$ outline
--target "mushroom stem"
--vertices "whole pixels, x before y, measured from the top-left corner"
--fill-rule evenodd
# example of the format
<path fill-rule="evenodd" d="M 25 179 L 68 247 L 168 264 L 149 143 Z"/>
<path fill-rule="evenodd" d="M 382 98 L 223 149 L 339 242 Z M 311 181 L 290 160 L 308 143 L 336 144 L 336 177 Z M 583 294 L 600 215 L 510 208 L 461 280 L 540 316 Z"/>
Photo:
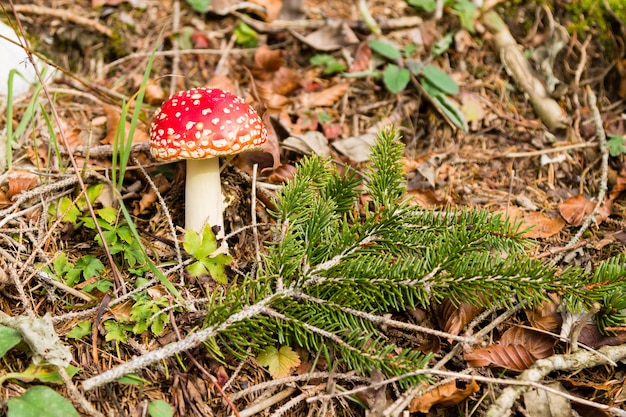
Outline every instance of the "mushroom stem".
<path fill-rule="evenodd" d="M 185 202 L 186 206 L 185 213 L 185 228 L 194 230 L 199 233 L 207 222 L 212 226 L 219 226 L 219 230 L 215 237 L 219 238 L 224 236 L 223 208 L 223 198 L 221 190 L 219 157 L 215 157 L 203 160 L 187 160 Z"/>

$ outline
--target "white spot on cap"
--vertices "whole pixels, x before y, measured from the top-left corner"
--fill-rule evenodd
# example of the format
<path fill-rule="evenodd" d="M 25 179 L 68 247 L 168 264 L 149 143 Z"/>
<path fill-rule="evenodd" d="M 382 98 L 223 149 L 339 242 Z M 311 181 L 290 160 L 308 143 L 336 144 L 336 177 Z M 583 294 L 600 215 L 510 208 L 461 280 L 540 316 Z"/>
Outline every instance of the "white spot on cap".
<path fill-rule="evenodd" d="M 186 124 L 185 129 L 187 130 L 191 130 L 194 126 L 197 123 L 193 121 L 188 121 Z"/>

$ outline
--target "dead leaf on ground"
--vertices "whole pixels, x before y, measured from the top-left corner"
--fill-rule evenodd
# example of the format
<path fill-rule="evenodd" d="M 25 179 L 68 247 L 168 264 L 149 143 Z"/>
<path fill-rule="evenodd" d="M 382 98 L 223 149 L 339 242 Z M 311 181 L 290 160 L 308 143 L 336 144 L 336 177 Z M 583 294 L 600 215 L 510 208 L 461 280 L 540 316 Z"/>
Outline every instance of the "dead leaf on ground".
<path fill-rule="evenodd" d="M 439 307 L 437 311 L 439 320 L 444 331 L 453 335 L 458 335 L 472 319 L 478 315 L 483 310 L 482 308 L 473 306 L 467 303 L 463 303 L 458 306 L 454 305 L 451 300 L 446 298 Z"/>
<path fill-rule="evenodd" d="M 343 47 L 355 44 L 360 41 L 348 24 L 348 23 L 342 20 L 336 20 L 327 24 L 319 29 L 305 36 L 304 36 L 293 30 L 289 30 L 292 35 L 303 43 L 315 50 L 327 52 L 339 49 Z"/>
<path fill-rule="evenodd" d="M 408 191 L 407 195 L 409 198 L 409 205 L 414 206 L 419 206 L 428 209 L 433 209 L 445 207 L 448 203 L 445 198 L 438 198 L 434 191 L 427 189 L 414 189 Z"/>
<path fill-rule="evenodd" d="M 138 215 L 150 207 L 157 199 L 157 195 L 155 191 L 152 187 L 149 187 L 148 191 L 142 194 L 140 201 L 133 202 L 134 206 L 133 214 Z M 159 173 L 153 179 L 153 183 L 157 188 L 159 193 L 162 194 L 166 193 L 172 186 L 164 175 Z"/>
<path fill-rule="evenodd" d="M 312 93 L 305 93 L 299 97 L 299 101 L 304 108 L 321 107 L 325 107 L 332 106 L 346 94 L 350 86 L 350 82 L 342 82 L 334 85 L 328 88 Z"/>
<path fill-rule="evenodd" d="M 531 309 L 524 310 L 529 321 L 532 327 L 551 332 L 558 333 L 562 323 L 562 316 L 558 310 L 559 306 L 559 297 L 555 294 L 550 294 L 551 299 L 545 301 Z"/>
<path fill-rule="evenodd" d="M 283 4 L 282 0 L 250 0 L 251 3 L 259 5 L 265 9 L 265 15 L 264 19 L 267 23 L 277 19 L 279 15 L 282 8 Z"/>
<path fill-rule="evenodd" d="M 452 406 L 457 404 L 464 400 L 471 395 L 479 391 L 480 387 L 473 379 L 469 381 L 451 381 L 438 386 L 422 395 L 415 398 L 411 401 L 408 412 L 415 413 L 413 412 L 428 413 L 431 407 L 435 405 Z"/>
<path fill-rule="evenodd" d="M 537 360 L 551 356 L 554 352 L 555 339 L 547 335 L 527 329 L 519 327 L 510 327 L 502 336 L 498 342 L 484 348 L 476 348 L 471 351 L 463 355 L 469 366 L 478 367 L 493 365 L 509 369 L 520 371 L 527 369 L 534 364 Z"/>
<path fill-rule="evenodd" d="M 498 211 L 502 214 L 507 216 L 505 217 L 513 223 L 517 223 L 521 222 L 520 230 L 527 230 L 521 235 L 527 238 L 536 239 L 545 239 L 560 233 L 566 223 L 559 217 L 553 218 L 542 212 L 527 212 L 517 207 L 513 206 L 507 209 L 506 212 L 502 211 Z"/>
<path fill-rule="evenodd" d="M 6 195 L 8 199 L 13 200 L 13 197 L 23 192 L 33 188 L 39 185 L 39 176 L 35 174 L 25 170 L 13 169 L 8 172 L 8 189 Z"/>
<path fill-rule="evenodd" d="M 372 52 L 367 41 L 362 41 L 357 47 L 355 52 L 353 61 L 349 68 L 348 72 L 352 73 L 365 71 L 369 68 L 372 56 Z"/>
<path fill-rule="evenodd" d="M 564 397 L 542 389 L 533 388 L 525 392 L 523 396 L 525 408 L 530 416 L 541 417 L 571 417 L 572 411 L 570 400 Z M 567 394 L 567 390 L 558 382 L 547 384 L 548 387 Z"/>
<path fill-rule="evenodd" d="M 569 224 L 573 226 L 580 226 L 584 221 L 593 211 L 596 205 L 596 203 L 580 193 L 579 195 L 571 197 L 566 200 L 559 205 L 559 211 L 564 220 Z M 605 220 L 610 215 L 612 208 L 612 200 L 606 200 L 599 208 L 595 220 L 598 224 Z"/>
<path fill-rule="evenodd" d="M 309 131 L 299 135 L 292 135 L 283 140 L 282 145 L 287 148 L 301 153 L 306 155 L 311 154 L 317 154 L 326 157 L 330 155 L 330 148 L 328 142 L 328 140 L 325 135 L 318 131 Z"/>
<path fill-rule="evenodd" d="M 619 332 L 614 335 L 602 335 L 599 331 L 595 323 L 589 323 L 584 326 L 579 335 L 578 342 L 588 346 L 593 349 L 597 349 L 603 346 L 617 346 L 626 343 L 626 332 Z"/>
<path fill-rule="evenodd" d="M 107 118 L 107 132 L 105 137 L 100 142 L 102 145 L 107 144 L 111 145 L 115 143 L 116 133 L 120 120 L 120 114 L 113 108 L 109 106 L 103 106 L 103 109 Z M 132 142 L 135 143 L 144 142 L 149 140 L 149 134 L 137 127 L 134 131 Z M 124 141 L 127 137 L 128 136 L 131 124 L 127 121 L 125 121 L 125 126 Z"/>
<path fill-rule="evenodd" d="M 215 73 L 208 82 L 206 86 L 210 88 L 216 88 L 236 94 L 236 87 L 231 77 L 219 73 Z"/>

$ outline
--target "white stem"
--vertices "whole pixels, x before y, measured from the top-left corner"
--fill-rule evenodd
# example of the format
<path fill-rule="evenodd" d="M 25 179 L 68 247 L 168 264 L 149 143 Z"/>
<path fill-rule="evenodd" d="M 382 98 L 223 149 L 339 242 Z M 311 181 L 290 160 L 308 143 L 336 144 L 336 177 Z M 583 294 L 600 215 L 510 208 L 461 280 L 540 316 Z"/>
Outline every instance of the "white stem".
<path fill-rule="evenodd" d="M 215 157 L 210 159 L 200 160 L 187 160 L 186 185 L 186 193 L 185 228 L 194 230 L 200 232 L 205 224 L 208 223 L 212 226 L 219 226 L 218 238 L 224 237 L 223 206 L 223 198 L 221 190 L 219 158 Z"/>

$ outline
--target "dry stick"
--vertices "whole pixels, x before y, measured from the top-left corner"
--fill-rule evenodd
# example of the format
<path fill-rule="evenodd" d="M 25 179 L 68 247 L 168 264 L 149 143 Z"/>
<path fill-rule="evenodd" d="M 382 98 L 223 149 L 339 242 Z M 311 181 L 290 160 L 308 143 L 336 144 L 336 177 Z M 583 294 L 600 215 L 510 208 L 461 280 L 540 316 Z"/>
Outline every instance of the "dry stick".
<path fill-rule="evenodd" d="M 77 404 L 89 415 L 93 417 L 105 417 L 105 415 L 98 411 L 85 397 L 82 392 L 80 392 L 69 376 L 66 371 L 64 367 L 58 367 L 57 371 L 63 380 L 72 400 Z"/>
<path fill-rule="evenodd" d="M 254 415 L 269 408 L 275 404 L 289 397 L 297 389 L 293 388 L 285 388 L 285 389 L 264 400 L 245 409 L 240 412 L 240 417 L 249 417 Z"/>
<path fill-rule="evenodd" d="M 564 248 L 571 249 L 579 240 L 595 219 L 598 214 L 599 207 L 604 203 L 604 199 L 608 186 L 608 170 L 609 152 L 606 143 L 606 137 L 600 113 L 598 108 L 596 95 L 588 87 L 588 101 L 592 112 L 592 116 L 601 153 L 601 176 L 597 198 L 597 202 L 593 210 L 585 219 L 578 232 L 570 240 Z M 562 260 L 565 255 L 565 251 L 553 259 L 552 264 L 556 264 Z"/>
<path fill-rule="evenodd" d="M 331 376 L 331 372 L 323 372 L 312 372 L 304 374 L 291 376 L 263 382 L 239 391 L 233 394 L 231 398 L 235 401 L 249 395 L 262 391 L 266 391 L 272 388 L 285 385 L 290 385 L 299 382 L 307 382 L 314 379 L 329 379 Z M 369 383 L 371 379 L 357 375 L 353 372 L 337 374 L 333 373 L 332 377 L 337 380 L 348 381 L 358 383 Z"/>
<path fill-rule="evenodd" d="M 344 312 L 353 316 L 362 318 L 379 326 L 386 326 L 421 333 L 428 334 L 439 337 L 453 340 L 471 345 L 479 344 L 479 339 L 472 337 L 464 337 L 433 329 L 396 320 L 391 319 L 385 316 L 381 316 L 350 308 L 341 306 L 337 304 L 330 303 L 326 300 L 316 298 L 297 291 L 293 294 L 295 298 L 322 305 L 330 305 Z"/>
<path fill-rule="evenodd" d="M 257 178 L 258 164 L 254 164 L 253 167 L 252 183 L 251 194 L 251 217 L 254 245 L 255 243 L 255 258 L 258 264 L 261 260 L 260 246 L 258 230 L 256 207 L 256 188 Z"/>
<path fill-rule="evenodd" d="M 16 13 L 33 14 L 38 15 L 56 17 L 65 20 L 87 27 L 92 28 L 98 32 L 110 38 L 113 37 L 113 31 L 108 27 L 99 22 L 76 14 L 68 10 L 60 9 L 54 9 L 52 8 L 26 4 L 18 5 L 13 4 L 11 0 L 12 10 Z"/>

